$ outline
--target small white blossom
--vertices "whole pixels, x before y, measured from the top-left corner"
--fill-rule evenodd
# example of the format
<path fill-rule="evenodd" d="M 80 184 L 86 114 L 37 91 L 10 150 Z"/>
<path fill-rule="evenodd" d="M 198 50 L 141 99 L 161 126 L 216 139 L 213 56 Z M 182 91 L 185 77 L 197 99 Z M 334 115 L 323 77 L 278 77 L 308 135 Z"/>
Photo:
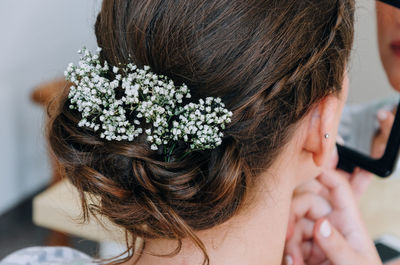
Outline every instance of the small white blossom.
<path fill-rule="evenodd" d="M 152 144 L 151 147 L 152 150 L 158 150 L 158 148 L 156 144 Z"/>

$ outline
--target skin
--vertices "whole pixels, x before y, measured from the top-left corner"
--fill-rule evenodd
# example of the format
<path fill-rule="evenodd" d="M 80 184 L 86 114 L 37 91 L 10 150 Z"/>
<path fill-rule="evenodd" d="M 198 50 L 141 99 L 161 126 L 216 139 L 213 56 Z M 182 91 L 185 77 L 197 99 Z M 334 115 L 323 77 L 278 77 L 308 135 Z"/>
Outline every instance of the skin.
<path fill-rule="evenodd" d="M 333 156 L 332 161 L 318 178 L 297 189 L 295 192 L 292 205 L 291 226 L 288 232 L 288 237 L 285 250 L 285 255 L 290 257 L 291 261 L 290 265 L 330 265 L 360 264 L 369 265 L 375 265 L 382 264 L 379 258 L 376 250 L 366 230 L 358 208 L 358 199 L 363 191 L 359 190 L 359 183 L 365 182 L 368 173 L 360 170 L 356 171 L 351 175 L 345 172 L 335 169 L 335 161 L 337 157 Z M 327 238 L 321 237 L 319 230 L 322 221 L 326 220 L 330 223 L 332 230 L 337 235 Z"/>
<path fill-rule="evenodd" d="M 392 86 L 395 90 L 400 91 L 400 56 L 396 56 L 394 52 L 391 47 L 391 43 L 394 41 L 400 41 L 400 9 L 394 7 L 376 0 L 377 27 L 378 33 L 379 54 L 380 53 L 381 60 L 388 78 Z"/>
<path fill-rule="evenodd" d="M 322 184 L 317 180 L 314 180 L 296 189 L 293 196 L 292 209 L 288 230 L 285 254 L 291 256 L 292 265 L 298 265 L 306 263 L 310 265 L 319 264 L 330 264 L 327 255 L 316 242 L 313 233 L 314 226 L 318 219 L 325 217 L 332 220 L 331 224 L 339 230 L 346 226 L 346 216 L 332 218 L 332 196 Z M 343 176 L 347 180 L 355 200 L 358 201 L 364 193 L 373 177 L 373 174 L 363 170 L 357 169 L 351 174 L 341 171 L 335 170 L 338 160 L 337 152 L 335 151 L 332 157 L 332 161 L 328 165 L 324 173 L 334 171 L 330 174 Z M 374 139 L 371 151 L 371 156 L 377 158 L 382 157 L 394 118 L 393 113 L 386 111 L 386 119 L 379 119 L 381 129 Z M 343 243 L 348 249 L 356 249 L 360 246 L 367 248 L 372 248 L 375 256 L 376 252 L 370 243 L 369 237 L 367 240 L 362 242 L 356 240 L 351 244 Z M 354 225 L 354 230 L 358 230 L 363 227 L 363 223 L 360 217 L 356 223 L 354 219 L 350 222 Z M 400 265 L 400 259 L 387 263 L 391 265 Z M 347 201 L 352 201 L 354 198 L 348 198 Z M 366 254 L 371 251 L 365 251 Z"/>
<path fill-rule="evenodd" d="M 376 255 L 368 258 L 370 263 L 356 252 L 371 253 L 371 245 L 356 239 L 350 239 L 342 229 L 348 224 L 342 221 L 349 217 L 343 214 L 339 219 L 340 213 L 330 206 L 335 201 L 325 185 L 317 180 L 296 189 L 293 200 L 291 221 L 289 225 L 285 253 L 290 256 L 292 265 L 301 264 L 346 264 L 354 258 L 357 264 L 380 264 L 380 261 L 375 259 Z M 378 40 L 380 57 L 390 83 L 395 90 L 400 91 L 400 55 L 393 50 L 392 46 L 393 42 L 400 42 L 400 9 L 376 0 Z M 341 184 L 351 190 L 356 200 L 364 193 L 373 175 L 359 169 L 351 175 L 334 170 L 336 164 L 335 160 L 324 173 L 342 175 L 349 182 Z M 371 156 L 378 158 L 383 154 L 394 118 L 394 114 L 386 110 L 386 115 L 377 115 L 381 128 L 372 142 Z M 318 237 L 318 227 L 321 222 L 317 216 L 327 218 L 342 238 L 336 236 L 331 241 L 331 246 L 324 251 L 324 238 Z M 355 231 L 363 226 L 361 219 L 356 216 L 348 223 L 357 224 L 352 230 Z M 336 259 L 334 244 L 341 249 L 341 256 L 346 258 L 342 261 Z M 359 211 L 354 207 L 354 211 L 348 211 L 348 215 L 352 215 Z M 400 261 L 396 260 L 388 264 L 399 265 Z M 328 209 L 333 212 L 327 214 Z M 351 197 L 346 200 L 351 202 Z M 349 203 L 342 207 L 348 207 Z M 361 230 L 358 234 L 364 234 Z M 350 197 L 349 192 L 346 197 Z"/>
<path fill-rule="evenodd" d="M 239 265 L 246 264 L 259 265 L 263 264 L 278 265 L 282 264 L 282 260 L 294 189 L 314 179 L 322 173 L 325 165 L 330 159 L 334 146 L 341 113 L 347 96 L 348 82 L 346 77 L 340 96 L 331 94 L 316 105 L 305 118 L 298 122 L 295 132 L 290 140 L 270 168 L 260 175 L 259 182 L 256 189 L 252 191 L 254 198 L 235 216 L 223 224 L 214 227 L 208 230 L 200 231 L 196 233 L 205 245 L 212 264 L 227 265 Z M 149 240 L 146 244 L 146 248 L 142 257 L 136 264 L 141 265 L 155 265 L 161 264 L 170 265 L 202 264 L 203 258 L 202 254 L 190 240 L 183 240 L 182 250 L 178 255 L 168 258 L 151 255 L 151 253 L 166 254 L 174 250 L 176 243 L 165 239 L 159 240 Z M 124 265 L 133 264 L 136 257 L 134 257 Z M 327 133 L 331 136 L 327 139 L 323 136 Z"/>

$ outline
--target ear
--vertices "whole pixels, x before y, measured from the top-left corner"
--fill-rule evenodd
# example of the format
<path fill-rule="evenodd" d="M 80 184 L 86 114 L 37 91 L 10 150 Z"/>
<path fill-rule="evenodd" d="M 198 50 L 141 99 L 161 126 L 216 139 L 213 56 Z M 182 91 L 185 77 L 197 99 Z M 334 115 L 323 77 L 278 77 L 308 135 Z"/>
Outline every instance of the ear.
<path fill-rule="evenodd" d="M 338 122 L 337 117 L 340 110 L 340 101 L 338 97 L 332 94 L 330 94 L 317 104 L 311 112 L 309 118 L 307 134 L 303 146 L 303 150 L 310 153 L 314 163 L 317 167 L 321 167 L 329 157 L 331 155 L 331 151 L 336 141 L 336 138 Z"/>

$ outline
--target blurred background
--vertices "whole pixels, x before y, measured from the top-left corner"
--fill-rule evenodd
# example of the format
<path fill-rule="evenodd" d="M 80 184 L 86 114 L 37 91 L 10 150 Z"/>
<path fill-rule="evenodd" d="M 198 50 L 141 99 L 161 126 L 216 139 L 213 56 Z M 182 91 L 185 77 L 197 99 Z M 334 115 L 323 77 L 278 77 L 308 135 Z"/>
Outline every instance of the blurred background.
<path fill-rule="evenodd" d="M 31 219 L 31 198 L 46 187 L 50 183 L 52 174 L 43 133 L 45 115 L 44 108 L 40 105 L 33 102 L 31 96 L 35 88 L 40 85 L 62 76 L 67 64 L 72 61 L 77 61 L 77 50 L 84 46 L 93 49 L 97 46 L 93 31 L 93 27 L 101 2 L 97 0 L 32 0 L 1 0 L 0 5 L 0 65 L 0 179 L 0 259 L 9 253 L 23 247 L 35 245 L 43 245 L 48 235 L 48 231 L 33 226 Z"/>
<path fill-rule="evenodd" d="M 84 46 L 93 50 L 96 46 L 93 27 L 101 2 L 100 0 L 18 0 L 1 0 L 0 6 L 0 78 L 0 168 L 0 259 L 11 252 L 27 246 L 48 244 L 50 231 L 36 226 L 32 222 L 32 198 L 49 186 L 52 176 L 52 170 L 43 133 L 45 117 L 44 108 L 32 100 L 32 94 L 35 88 L 62 76 L 67 64 L 78 59 L 76 51 Z M 358 0 L 356 39 L 350 70 L 350 91 L 349 102 L 358 103 L 384 97 L 394 93 L 387 82 L 379 58 L 376 37 L 374 0 Z M 97 243 L 73 237 L 69 244 L 92 255 L 96 249 Z"/>

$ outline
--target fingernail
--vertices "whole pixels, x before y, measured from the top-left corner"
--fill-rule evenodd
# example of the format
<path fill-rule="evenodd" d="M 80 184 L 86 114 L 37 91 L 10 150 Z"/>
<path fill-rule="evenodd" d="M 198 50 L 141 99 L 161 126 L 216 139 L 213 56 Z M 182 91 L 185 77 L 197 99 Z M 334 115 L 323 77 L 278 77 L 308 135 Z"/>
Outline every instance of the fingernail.
<path fill-rule="evenodd" d="M 341 145 L 344 145 L 345 143 L 344 139 L 340 136 L 338 135 L 336 139 L 337 143 Z"/>
<path fill-rule="evenodd" d="M 286 255 L 285 258 L 285 264 L 288 265 L 292 265 L 293 264 L 293 260 L 291 256 L 290 255 Z"/>
<path fill-rule="evenodd" d="M 329 222 L 326 220 L 324 220 L 321 225 L 320 228 L 320 233 L 323 237 L 328 238 L 331 234 L 331 228 Z"/>
<path fill-rule="evenodd" d="M 379 110 L 377 114 L 377 118 L 382 121 L 386 120 L 388 116 L 387 111 L 383 109 L 382 109 L 380 110 Z"/>

